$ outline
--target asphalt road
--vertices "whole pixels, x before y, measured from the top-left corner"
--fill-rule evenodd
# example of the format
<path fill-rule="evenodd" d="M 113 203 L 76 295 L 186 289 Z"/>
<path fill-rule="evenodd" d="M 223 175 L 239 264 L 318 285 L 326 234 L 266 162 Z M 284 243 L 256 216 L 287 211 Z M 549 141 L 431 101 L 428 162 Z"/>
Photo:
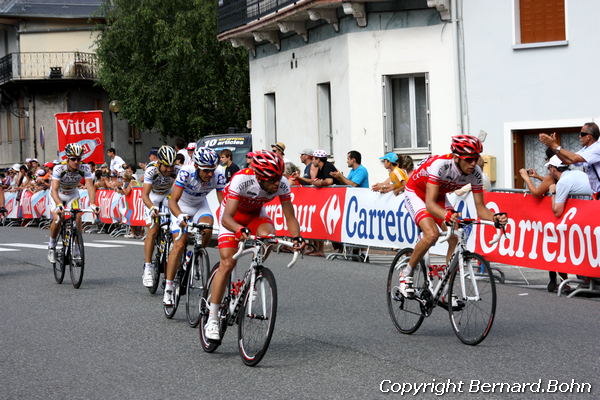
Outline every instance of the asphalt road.
<path fill-rule="evenodd" d="M 447 313 L 439 307 L 414 336 L 399 335 L 388 317 L 385 300 L 385 283 L 387 270 L 384 266 L 306 257 L 292 269 L 285 268 L 289 254 L 273 255 L 265 262 L 275 273 L 280 298 L 275 332 L 267 355 L 256 369 L 243 366 L 238 354 L 235 329 L 230 329 L 217 353 L 205 354 L 199 346 L 197 329 L 189 329 L 182 306 L 173 320 L 164 319 L 161 302 L 163 294 L 151 296 L 141 283 L 143 249 L 139 241 L 105 242 L 113 239 L 105 235 L 85 235 L 86 243 L 111 246 L 86 248 L 87 267 L 81 289 L 74 290 L 67 275 L 62 286 L 55 283 L 43 248 L 24 247 L 29 244 L 45 246 L 47 232 L 36 228 L 0 228 L 0 399 L 233 399 L 313 399 L 438 398 L 503 399 L 600 398 L 599 338 L 600 304 L 599 299 L 558 298 L 543 291 L 508 285 L 499 285 L 497 314 L 491 334 L 479 347 L 463 346 L 452 332 Z M 555 381 L 589 383 L 592 393 L 468 393 L 472 381 L 518 383 L 539 381 L 544 389 Z M 383 380 L 383 389 L 397 389 L 403 384 L 430 384 L 430 388 L 416 395 L 379 392 Z M 465 393 L 434 394 L 432 384 L 449 381 Z M 216 261 L 217 251 L 210 249 L 211 262 Z"/>

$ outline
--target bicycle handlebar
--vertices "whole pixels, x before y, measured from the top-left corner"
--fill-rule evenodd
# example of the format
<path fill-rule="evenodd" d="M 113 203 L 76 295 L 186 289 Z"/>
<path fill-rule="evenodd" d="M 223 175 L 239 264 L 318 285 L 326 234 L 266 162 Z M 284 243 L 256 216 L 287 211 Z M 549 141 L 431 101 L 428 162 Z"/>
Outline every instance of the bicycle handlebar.
<path fill-rule="evenodd" d="M 262 245 L 263 243 L 276 244 L 280 244 L 292 248 L 294 247 L 294 242 L 274 237 L 259 237 L 254 235 L 250 235 L 247 240 L 251 240 L 257 242 L 250 248 L 244 249 L 245 241 L 240 241 L 238 247 L 238 251 L 231 257 L 235 260 L 238 260 L 242 256 L 254 252 L 254 247 Z M 287 265 L 288 268 L 291 268 L 297 261 L 297 260 L 300 253 L 297 249 L 293 254 L 292 260 Z"/>
<path fill-rule="evenodd" d="M 458 221 L 459 225 L 467 225 L 474 224 L 495 226 L 495 222 L 491 221 L 476 219 L 465 218 Z M 496 228 L 496 232 L 492 240 L 488 242 L 490 246 L 498 242 L 503 235 L 509 238 L 510 236 L 505 232 L 504 226 L 500 228 Z M 451 225 L 446 231 L 444 235 L 439 238 L 438 243 L 442 243 L 447 241 L 454 233 L 454 225 Z"/>
<path fill-rule="evenodd" d="M 151 229 L 156 225 L 156 221 L 159 217 L 171 215 L 170 214 L 169 212 L 159 212 L 156 217 L 152 218 L 152 222 L 149 228 L 150 229 Z"/>
<path fill-rule="evenodd" d="M 96 213 L 97 211 L 93 209 L 68 209 L 64 208 L 61 214 L 67 213 L 71 213 L 75 214 L 80 213 Z M 59 223 L 61 218 L 59 218 L 55 220 L 54 223 L 57 224 Z"/>
<path fill-rule="evenodd" d="M 203 223 L 187 223 L 186 227 L 181 229 L 175 240 L 177 241 L 180 240 L 184 233 L 188 233 L 188 227 L 190 227 L 193 229 L 202 230 L 200 231 L 205 230 L 212 229 L 213 226 L 211 224 Z"/>

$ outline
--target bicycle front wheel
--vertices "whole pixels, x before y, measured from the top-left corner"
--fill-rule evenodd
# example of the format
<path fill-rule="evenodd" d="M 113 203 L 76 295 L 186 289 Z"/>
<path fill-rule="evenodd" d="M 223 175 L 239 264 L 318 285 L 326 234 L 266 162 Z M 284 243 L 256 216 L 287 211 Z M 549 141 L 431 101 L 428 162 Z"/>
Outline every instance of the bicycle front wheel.
<path fill-rule="evenodd" d="M 74 230 L 72 236 L 71 251 L 70 274 L 72 283 L 74 288 L 77 289 L 81 286 L 82 281 L 84 272 L 85 261 L 84 250 L 84 244 L 82 234 L 79 230 Z"/>
<path fill-rule="evenodd" d="M 52 263 L 55 280 L 60 285 L 63 281 L 65 273 L 65 257 L 66 249 L 63 245 L 63 237 L 62 230 L 57 238 L 55 252 L 55 263 Z"/>
<path fill-rule="evenodd" d="M 159 285 L 161 272 L 163 272 L 166 268 L 166 262 L 167 258 L 166 256 L 168 249 L 167 250 L 168 243 L 166 235 L 164 237 L 161 229 L 159 227 L 159 231 L 157 234 L 157 239 L 155 243 L 153 261 L 154 268 L 153 273 L 153 285 L 147 289 L 151 294 L 155 294 Z"/>
<path fill-rule="evenodd" d="M 264 356 L 268 348 L 273 332 L 275 324 L 277 308 L 277 290 L 274 276 L 268 268 L 262 267 L 257 267 L 254 287 L 248 287 L 240 313 L 238 321 L 238 342 L 240 354 L 243 362 L 249 366 L 254 366 L 258 364 Z"/>
<path fill-rule="evenodd" d="M 413 248 L 404 248 L 398 252 L 391 264 L 388 275 L 386 288 L 388 311 L 391 319 L 398 331 L 404 334 L 411 334 L 417 331 L 424 319 L 424 315 L 421 308 L 421 303 L 417 300 L 427 288 L 426 272 L 424 262 L 421 260 L 413 272 L 413 287 L 416 295 L 412 298 L 405 297 L 400 293 L 399 286 L 399 275 L 402 270 L 407 264 L 413 252 Z"/>
<path fill-rule="evenodd" d="M 202 297 L 202 293 L 208 278 L 209 262 L 208 255 L 205 249 L 201 247 L 194 255 L 188 273 L 186 305 L 186 313 L 189 325 L 193 328 L 197 327 L 200 317 L 200 302 Z"/>
<path fill-rule="evenodd" d="M 463 254 L 463 266 L 457 265 L 458 260 L 455 256 L 452 274 L 449 281 L 448 300 L 449 315 L 452 327 L 458 338 L 464 343 L 470 345 L 477 345 L 485 339 L 490 331 L 494 320 L 496 304 L 496 296 L 495 281 L 488 262 L 479 254 L 467 252 Z"/>

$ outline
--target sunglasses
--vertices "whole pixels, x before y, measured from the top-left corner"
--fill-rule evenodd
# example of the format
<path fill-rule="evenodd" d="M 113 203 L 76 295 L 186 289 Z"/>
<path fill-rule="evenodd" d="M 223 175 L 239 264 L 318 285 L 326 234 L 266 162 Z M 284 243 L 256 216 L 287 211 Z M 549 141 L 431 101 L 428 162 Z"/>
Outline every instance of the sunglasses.
<path fill-rule="evenodd" d="M 465 162 L 470 163 L 476 163 L 479 159 L 478 155 L 477 157 L 466 157 L 462 158 Z"/>
<path fill-rule="evenodd" d="M 588 135 L 590 135 L 590 133 L 586 132 L 582 132 L 584 131 L 580 132 L 579 133 L 579 137 L 584 137 Z"/>
<path fill-rule="evenodd" d="M 204 172 L 206 174 L 210 173 L 214 173 L 215 171 L 215 169 L 200 169 L 200 171 Z"/>
<path fill-rule="evenodd" d="M 81 161 L 81 158 L 77 157 L 69 157 L 69 160 L 72 161 Z"/>

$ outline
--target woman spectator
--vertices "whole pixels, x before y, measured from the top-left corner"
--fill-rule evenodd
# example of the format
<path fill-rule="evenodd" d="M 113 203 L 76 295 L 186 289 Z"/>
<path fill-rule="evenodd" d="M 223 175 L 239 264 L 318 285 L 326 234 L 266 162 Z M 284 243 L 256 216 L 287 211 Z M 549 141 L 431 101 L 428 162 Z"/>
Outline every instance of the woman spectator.
<path fill-rule="evenodd" d="M 285 164 L 285 168 L 284 175 L 288 180 L 290 185 L 300 185 L 300 184 L 297 180 L 293 178 L 294 174 L 300 172 L 299 168 L 293 163 L 291 162 L 286 162 Z"/>
<path fill-rule="evenodd" d="M 379 158 L 381 159 L 384 166 L 389 172 L 389 177 L 383 182 L 374 184 L 371 190 L 382 193 L 387 193 L 393 191 L 395 195 L 396 195 L 403 191 L 408 179 L 408 175 L 403 169 L 398 166 L 399 160 L 404 165 L 404 161 L 399 159 L 398 154 L 390 152 Z"/>

